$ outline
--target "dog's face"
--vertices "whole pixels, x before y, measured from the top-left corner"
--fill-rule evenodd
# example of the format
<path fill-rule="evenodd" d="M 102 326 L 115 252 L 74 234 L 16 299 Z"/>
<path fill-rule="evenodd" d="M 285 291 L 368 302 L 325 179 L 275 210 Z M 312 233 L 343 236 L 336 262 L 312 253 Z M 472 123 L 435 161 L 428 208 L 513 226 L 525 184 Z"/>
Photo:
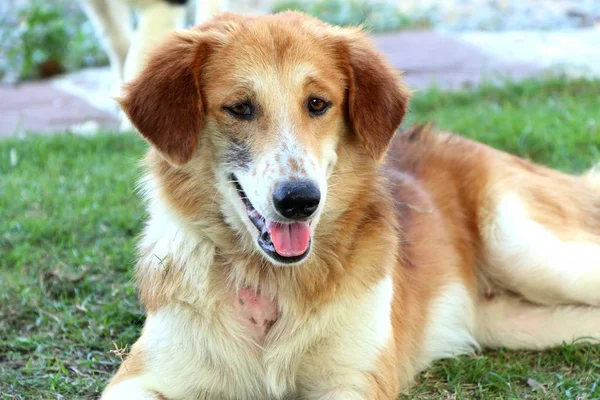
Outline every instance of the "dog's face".
<path fill-rule="evenodd" d="M 335 28 L 301 14 L 288 13 L 253 19 L 224 15 L 201 27 L 174 35 L 157 50 L 145 69 L 129 86 L 121 104 L 135 126 L 175 168 L 187 168 L 193 172 L 193 164 L 203 162 L 197 155 L 199 146 L 210 146 L 217 189 L 224 197 L 226 204 L 245 226 L 260 252 L 275 264 L 297 264 L 309 255 L 314 232 L 327 202 L 328 178 L 334 169 L 342 146 L 368 153 L 377 161 L 381 158 L 406 109 L 408 94 L 396 76 L 358 31 Z"/>

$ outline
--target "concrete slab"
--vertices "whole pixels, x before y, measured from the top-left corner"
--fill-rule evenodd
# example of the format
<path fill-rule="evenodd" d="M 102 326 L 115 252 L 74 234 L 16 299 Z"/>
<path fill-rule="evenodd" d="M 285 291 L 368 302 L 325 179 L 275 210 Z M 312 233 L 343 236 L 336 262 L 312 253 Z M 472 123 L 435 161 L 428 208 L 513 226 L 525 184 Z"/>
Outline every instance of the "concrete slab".
<path fill-rule="evenodd" d="M 492 56 L 505 62 L 535 64 L 542 68 L 558 69 L 572 76 L 600 76 L 600 28 L 556 31 L 523 31 L 501 32 L 465 32 L 454 35 L 458 40 L 466 45 L 474 46 L 479 51 L 483 51 Z"/>
<path fill-rule="evenodd" d="M 88 68 L 65 75 L 59 76 L 51 80 L 50 84 L 55 88 L 85 100 L 88 103 L 99 110 L 111 115 L 117 115 L 119 110 L 117 102 L 115 100 L 117 93 L 111 93 L 112 87 L 112 74 L 109 67 L 98 67 L 94 68 Z"/>
<path fill-rule="evenodd" d="M 540 72 L 541 68 L 533 63 L 521 62 L 512 62 L 508 60 L 502 60 L 467 42 L 462 41 L 452 36 L 432 31 L 408 31 L 378 36 L 374 40 L 378 48 L 386 54 L 393 65 L 397 68 L 404 71 L 407 84 L 416 89 L 424 89 L 434 84 L 443 89 L 456 89 L 466 86 L 478 85 L 482 80 L 498 78 L 507 79 L 522 79 Z"/>
<path fill-rule="evenodd" d="M 28 132 L 47 134 L 62 132 L 68 129 L 75 129 L 89 121 L 94 121 L 100 127 L 106 129 L 114 129 L 118 127 L 117 120 L 114 116 L 98 109 L 80 97 L 72 95 L 53 87 L 51 83 L 47 81 L 25 83 L 14 87 L 0 87 L 0 137 L 21 136 Z"/>

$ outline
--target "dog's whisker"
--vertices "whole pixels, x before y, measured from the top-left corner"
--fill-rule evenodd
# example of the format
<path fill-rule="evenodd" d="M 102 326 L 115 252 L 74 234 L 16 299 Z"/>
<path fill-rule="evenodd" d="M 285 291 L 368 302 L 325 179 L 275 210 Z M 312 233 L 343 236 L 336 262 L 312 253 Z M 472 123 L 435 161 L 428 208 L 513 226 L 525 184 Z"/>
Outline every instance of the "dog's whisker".
<path fill-rule="evenodd" d="M 216 203 L 217 196 L 219 195 L 219 191 L 217 190 L 215 190 L 215 193 L 211 202 L 211 206 L 214 206 Z"/>

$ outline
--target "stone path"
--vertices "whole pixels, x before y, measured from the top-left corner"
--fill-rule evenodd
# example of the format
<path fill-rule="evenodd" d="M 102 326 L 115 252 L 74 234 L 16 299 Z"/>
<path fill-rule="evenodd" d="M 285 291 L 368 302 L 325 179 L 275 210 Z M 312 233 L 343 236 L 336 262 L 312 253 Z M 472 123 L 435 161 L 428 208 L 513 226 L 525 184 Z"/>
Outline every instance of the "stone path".
<path fill-rule="evenodd" d="M 409 85 L 416 89 L 425 89 L 433 84 L 447 90 L 479 84 L 483 80 L 502 78 L 520 79 L 537 75 L 546 68 L 561 68 L 573 75 L 587 75 L 600 76 L 600 29 L 592 29 L 561 32 L 498 32 L 443 33 L 431 31 L 409 31 L 377 36 L 375 42 L 397 69 L 405 70 L 405 78 Z M 70 129 L 81 134 L 92 134 L 99 129 L 114 129 L 118 126 L 116 106 L 109 95 L 109 68 L 97 68 L 78 72 L 48 81 L 27 83 L 14 87 L 0 87 L 0 137 L 20 136 L 29 131 L 39 133 L 52 134 Z"/>
<path fill-rule="evenodd" d="M 67 129 L 84 129 L 90 124 L 109 129 L 115 129 L 118 125 L 115 114 L 101 110 L 81 97 L 73 95 L 54 86 L 52 81 L 42 81 L 22 84 L 16 87 L 0 87 L 0 137 L 20 136 L 27 132 L 46 133 L 52 133 L 63 132 Z"/>
<path fill-rule="evenodd" d="M 538 73 L 542 69 L 533 63 L 508 61 L 492 55 L 474 45 L 453 36 L 429 31 L 421 32 L 405 32 L 378 36 L 375 41 L 379 49 L 385 53 L 393 65 L 404 72 L 404 76 L 409 86 L 415 89 L 425 89 L 433 85 L 437 86 L 442 89 L 453 90 L 463 87 L 477 85 L 483 80 L 492 79 L 496 77 L 519 79 Z"/>

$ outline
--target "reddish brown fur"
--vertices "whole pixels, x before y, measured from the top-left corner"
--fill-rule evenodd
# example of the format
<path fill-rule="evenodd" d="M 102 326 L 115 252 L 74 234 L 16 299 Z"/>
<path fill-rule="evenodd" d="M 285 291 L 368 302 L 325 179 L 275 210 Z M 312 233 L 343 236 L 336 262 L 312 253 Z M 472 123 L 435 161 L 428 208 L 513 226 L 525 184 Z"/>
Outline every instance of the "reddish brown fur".
<path fill-rule="evenodd" d="M 395 72 L 379 53 L 373 51 L 369 42 L 361 38 L 347 44 L 348 71 L 350 77 L 350 84 L 348 89 L 349 107 L 349 120 L 364 141 L 369 152 L 378 160 L 382 158 L 396 130 L 403 118 L 407 110 L 410 93 L 408 89 L 402 85 Z"/>
<path fill-rule="evenodd" d="M 135 80 L 126 86 L 125 94 L 120 101 L 121 106 L 137 129 L 174 164 L 183 164 L 189 160 L 198 147 L 198 133 L 202 125 L 203 104 L 197 83 L 199 78 L 198 73 L 205 58 L 209 53 L 209 39 L 194 32 L 172 35 L 158 48 L 141 74 L 146 76 L 153 81 L 153 85 L 146 84 L 146 80 Z"/>

